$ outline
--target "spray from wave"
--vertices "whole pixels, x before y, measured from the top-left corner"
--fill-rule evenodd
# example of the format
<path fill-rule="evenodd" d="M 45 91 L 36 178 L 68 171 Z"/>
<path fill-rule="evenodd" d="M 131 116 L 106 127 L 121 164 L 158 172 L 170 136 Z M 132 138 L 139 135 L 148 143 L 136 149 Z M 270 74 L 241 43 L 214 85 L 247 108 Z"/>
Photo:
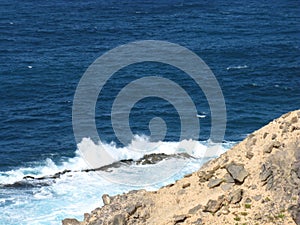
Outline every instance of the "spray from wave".
<path fill-rule="evenodd" d="M 143 136 L 136 136 L 128 146 L 119 148 L 113 143 L 107 144 L 100 143 L 96 144 L 91 140 L 87 138 L 82 140 L 78 145 L 75 157 L 66 160 L 56 165 L 51 159 L 41 162 L 39 166 L 18 168 L 10 171 L 0 172 L 0 206 L 2 214 L 1 223 L 6 224 L 58 224 L 63 218 L 70 217 L 74 217 L 82 220 L 82 214 L 102 205 L 101 197 L 104 193 L 115 195 L 135 189 L 144 188 L 148 190 L 155 190 L 162 186 L 181 178 L 186 174 L 197 170 L 203 163 L 212 158 L 216 157 L 231 147 L 235 143 L 231 142 L 223 143 L 222 148 L 217 154 L 208 155 L 206 158 L 202 158 L 207 150 L 208 141 L 201 142 L 189 140 L 184 140 L 180 146 L 195 146 L 191 152 L 190 157 L 177 157 L 186 151 L 186 149 L 178 148 L 180 142 L 167 142 L 151 143 L 147 137 Z M 100 173 L 91 169 L 81 155 L 82 151 L 96 150 L 100 148 L 100 144 L 104 145 L 106 149 L 113 157 L 116 163 L 120 163 L 118 167 L 107 165 L 106 169 L 100 170 Z M 162 169 L 159 165 L 177 166 L 178 161 L 183 162 L 185 166 L 175 174 L 157 183 L 150 184 L 145 186 L 145 180 L 152 178 L 139 173 L 139 168 L 157 168 L 156 174 L 160 174 Z M 112 182 L 104 176 L 107 174 L 117 175 L 121 173 L 125 176 L 135 176 L 136 180 L 135 185 Z M 145 159 L 145 155 L 154 155 L 165 156 L 155 161 L 153 164 L 141 159 Z M 162 161 L 169 161 L 169 164 L 162 164 Z M 140 151 L 132 151 L 132 149 L 138 150 Z M 52 176 L 56 174 L 60 176 Z"/>

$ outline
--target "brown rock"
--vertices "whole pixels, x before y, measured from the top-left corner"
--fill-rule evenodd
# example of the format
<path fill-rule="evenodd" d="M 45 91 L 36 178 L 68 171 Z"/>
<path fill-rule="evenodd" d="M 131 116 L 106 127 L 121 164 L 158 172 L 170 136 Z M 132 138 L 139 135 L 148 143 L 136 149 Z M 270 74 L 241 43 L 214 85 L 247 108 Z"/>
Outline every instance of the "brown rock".
<path fill-rule="evenodd" d="M 263 151 L 265 153 L 271 153 L 273 148 L 273 142 L 271 143 L 269 143 L 264 146 Z"/>
<path fill-rule="evenodd" d="M 188 174 L 184 175 L 184 178 L 187 178 L 192 176 L 194 174 L 190 173 L 192 174 Z"/>
<path fill-rule="evenodd" d="M 188 211 L 189 214 L 195 214 L 200 210 L 202 206 L 200 205 L 198 205 Z"/>
<path fill-rule="evenodd" d="M 119 215 L 115 215 L 113 218 L 113 223 L 111 224 L 116 225 L 125 225 L 127 224 L 125 215 L 121 214 L 117 214 Z"/>
<path fill-rule="evenodd" d="M 235 204 L 241 201 L 243 196 L 243 190 L 241 189 L 237 189 L 239 190 L 236 190 L 231 193 L 230 193 L 229 197 L 230 195 L 230 203 Z"/>
<path fill-rule="evenodd" d="M 197 174 L 199 178 L 200 183 L 201 182 L 205 182 L 207 181 L 213 176 L 214 172 L 212 171 L 204 172 L 206 171 L 199 171 Z"/>
<path fill-rule="evenodd" d="M 234 180 L 240 182 L 240 183 L 244 182 L 245 178 L 249 175 L 247 171 L 245 170 L 244 166 L 245 165 L 232 163 L 228 165 L 226 169 L 227 169 L 228 173 L 231 175 Z"/>
<path fill-rule="evenodd" d="M 184 189 L 188 187 L 190 187 L 191 184 L 189 183 L 185 183 L 187 184 L 183 184 L 182 187 Z"/>
<path fill-rule="evenodd" d="M 223 178 L 224 182 L 227 183 L 235 183 L 234 179 L 233 179 L 229 173 L 226 173 Z"/>
<path fill-rule="evenodd" d="M 174 220 L 175 224 L 182 223 L 188 218 L 188 215 L 176 215 L 175 217 L 174 215 Z"/>
<path fill-rule="evenodd" d="M 221 185 L 221 189 L 226 192 L 227 191 L 231 189 L 232 189 L 235 184 L 233 183 L 226 183 Z"/>
<path fill-rule="evenodd" d="M 259 177 L 262 182 L 268 181 L 267 180 L 268 178 L 273 175 L 273 173 L 270 167 L 271 166 L 267 164 L 263 164 L 261 168 L 261 171 Z"/>
<path fill-rule="evenodd" d="M 274 149 L 275 148 L 279 148 L 281 145 L 282 144 L 278 141 L 275 141 L 273 144 Z"/>
<path fill-rule="evenodd" d="M 291 119 L 291 123 L 297 123 L 298 122 L 298 118 L 296 116 Z"/>
<path fill-rule="evenodd" d="M 80 225 L 80 223 L 77 219 L 73 219 L 67 218 L 62 221 L 62 225 Z"/>
<path fill-rule="evenodd" d="M 210 188 L 213 188 L 220 185 L 223 181 L 222 179 L 210 179 L 208 185 L 206 185 Z"/>
<path fill-rule="evenodd" d="M 205 207 L 204 208 L 203 212 L 208 212 L 215 213 L 221 208 L 224 201 L 224 195 L 218 197 L 218 200 L 209 200 Z"/>
<path fill-rule="evenodd" d="M 246 158 L 251 159 L 253 158 L 254 154 L 253 152 L 249 151 L 247 151 L 246 154 Z"/>
<path fill-rule="evenodd" d="M 129 206 L 124 210 L 130 215 L 132 215 L 136 212 L 137 208 L 135 205 L 131 205 Z"/>
<path fill-rule="evenodd" d="M 102 198 L 104 205 L 109 205 L 111 202 L 110 196 L 108 194 L 104 194 L 103 196 L 102 194 Z"/>

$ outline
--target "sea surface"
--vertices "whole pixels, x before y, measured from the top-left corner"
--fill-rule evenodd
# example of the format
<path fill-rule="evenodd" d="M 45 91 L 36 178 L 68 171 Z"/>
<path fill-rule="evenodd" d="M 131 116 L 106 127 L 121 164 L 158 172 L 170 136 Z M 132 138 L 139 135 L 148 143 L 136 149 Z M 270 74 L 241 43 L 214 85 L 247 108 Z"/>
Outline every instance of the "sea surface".
<path fill-rule="evenodd" d="M 93 172 L 79 172 L 89 167 L 79 152 L 97 146 L 89 137 L 77 145 L 74 137 L 72 125 L 72 104 L 77 85 L 87 68 L 101 55 L 114 48 L 134 41 L 145 40 L 160 40 L 175 43 L 185 47 L 194 52 L 208 65 L 216 77 L 223 92 L 227 114 L 227 127 L 221 150 L 218 154 L 224 152 L 254 131 L 286 112 L 300 108 L 300 4 L 298 0 L 250 1 L 178 1 L 135 1 L 131 0 L 117 1 L 32 1 L 8 1 L 0 0 L 0 181 L 0 224 L 13 225 L 32 224 L 60 224 L 62 219 L 72 216 L 82 221 L 84 213 L 102 205 L 101 195 L 105 193 L 112 195 L 139 188 L 154 189 L 180 178 L 186 173 L 196 171 L 208 158 L 201 157 L 206 150 L 209 142 L 211 123 L 210 109 L 204 93 L 197 87 L 187 74 L 173 67 L 153 62 L 146 62 L 128 66 L 115 73 L 102 89 L 96 105 L 96 126 L 101 138 L 101 143 L 115 153 L 116 160 L 141 158 L 143 154 L 132 152 L 130 146 L 146 148 L 151 145 L 149 138 L 149 121 L 154 117 L 160 117 L 166 122 L 167 130 L 165 138 L 154 153 L 176 154 L 183 152 L 178 147 L 180 132 L 180 117 L 172 104 L 154 96 L 138 101 L 132 109 L 129 120 L 132 131 L 136 135 L 130 143 L 123 145 L 117 138 L 112 127 L 110 112 L 114 99 L 122 88 L 136 79 L 149 76 L 158 76 L 172 80 L 186 90 L 196 106 L 201 127 L 199 140 L 186 140 L 197 147 L 184 167 L 174 175 L 157 183 L 146 186 L 137 182 L 135 186 L 111 182 Z M 46 179 L 40 182 L 32 179 L 24 180 L 23 176 L 40 177 L 53 175 L 66 169 L 71 171 L 55 179 Z M 141 176 L 141 183 L 147 178 Z"/>

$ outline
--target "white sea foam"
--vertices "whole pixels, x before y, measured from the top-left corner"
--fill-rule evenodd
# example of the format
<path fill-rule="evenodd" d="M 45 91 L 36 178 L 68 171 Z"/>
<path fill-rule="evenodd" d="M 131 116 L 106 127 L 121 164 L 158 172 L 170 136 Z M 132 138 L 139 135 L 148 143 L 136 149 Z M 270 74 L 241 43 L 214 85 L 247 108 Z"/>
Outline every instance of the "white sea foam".
<path fill-rule="evenodd" d="M 84 212 L 88 212 L 102 205 L 101 195 L 105 193 L 112 195 L 123 193 L 133 189 L 144 188 L 149 190 L 153 190 L 181 178 L 184 174 L 196 171 L 208 158 L 202 160 L 209 144 L 208 141 L 201 142 L 189 140 L 185 140 L 181 142 L 169 142 L 151 143 L 147 137 L 136 136 L 130 145 L 119 149 L 115 144 L 103 144 L 116 161 L 123 159 L 139 159 L 145 154 L 157 153 L 174 154 L 183 152 L 187 149 L 182 148 L 193 146 L 189 151 L 194 158 L 190 159 L 180 171 L 172 176 L 157 183 L 147 186 L 143 185 L 139 186 L 138 180 L 134 187 L 120 183 L 115 183 L 111 182 L 100 174 L 95 172 L 80 172 L 80 170 L 89 168 L 84 159 L 80 155 L 80 151 L 100 148 L 99 144 L 95 144 L 89 139 L 84 139 L 78 146 L 75 157 L 69 159 L 61 163 L 55 164 L 51 159 L 47 159 L 38 166 L 32 167 L 24 167 L 9 171 L 0 172 L 0 184 L 12 184 L 18 181 L 21 181 L 24 176 L 33 176 L 35 177 L 48 176 L 67 169 L 73 171 L 62 175 L 57 179 L 49 181 L 48 186 L 39 186 L 22 189 L 14 188 L 0 188 L 0 201 L 1 219 L 0 224 L 60 224 L 62 219 L 69 217 L 73 217 L 82 220 Z M 234 143 L 229 142 L 222 145 L 222 150 L 205 156 L 215 157 L 230 148 Z M 138 169 L 134 172 L 140 183 L 144 184 L 143 179 L 151 179 L 139 173 Z M 178 160 L 173 158 L 170 164 L 165 165 L 176 166 Z M 119 170 L 123 172 L 129 169 L 124 167 Z"/>
<path fill-rule="evenodd" d="M 246 65 L 240 65 L 236 66 L 230 66 L 225 69 L 229 70 L 243 69 L 245 69 L 249 67 Z"/>
<path fill-rule="evenodd" d="M 207 116 L 205 115 L 201 115 L 197 114 L 196 116 L 199 118 L 205 118 Z"/>

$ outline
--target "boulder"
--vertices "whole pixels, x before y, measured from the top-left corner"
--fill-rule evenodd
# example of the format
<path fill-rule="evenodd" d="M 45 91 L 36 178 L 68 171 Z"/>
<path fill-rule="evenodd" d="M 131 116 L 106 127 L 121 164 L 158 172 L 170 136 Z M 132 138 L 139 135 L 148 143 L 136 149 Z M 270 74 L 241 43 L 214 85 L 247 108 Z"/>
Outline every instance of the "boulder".
<path fill-rule="evenodd" d="M 67 218 L 62 221 L 62 225 L 80 225 L 80 223 L 77 219 L 73 219 Z"/>
<path fill-rule="evenodd" d="M 219 210 L 220 210 L 223 204 L 224 200 L 224 195 L 220 196 L 219 196 L 217 200 L 212 200 L 210 199 L 206 205 L 203 210 L 203 212 L 208 212 L 215 213 Z"/>
<path fill-rule="evenodd" d="M 228 172 L 232 177 L 235 181 L 237 181 L 241 183 L 243 183 L 245 179 L 249 174 L 244 167 L 244 165 L 242 164 L 236 164 L 233 162 L 232 161 L 226 168 Z"/>
<path fill-rule="evenodd" d="M 102 194 L 102 198 L 104 205 L 109 205 L 111 202 L 111 200 L 108 194 L 104 194 L 103 196 Z"/>
<path fill-rule="evenodd" d="M 213 188 L 219 186 L 223 181 L 223 179 L 210 179 L 208 185 L 206 185 L 210 188 Z"/>
<path fill-rule="evenodd" d="M 243 195 L 243 190 L 241 189 L 240 189 L 233 191 L 231 194 L 230 192 L 229 198 L 230 198 L 229 202 L 233 204 L 239 203 L 242 199 Z"/>

